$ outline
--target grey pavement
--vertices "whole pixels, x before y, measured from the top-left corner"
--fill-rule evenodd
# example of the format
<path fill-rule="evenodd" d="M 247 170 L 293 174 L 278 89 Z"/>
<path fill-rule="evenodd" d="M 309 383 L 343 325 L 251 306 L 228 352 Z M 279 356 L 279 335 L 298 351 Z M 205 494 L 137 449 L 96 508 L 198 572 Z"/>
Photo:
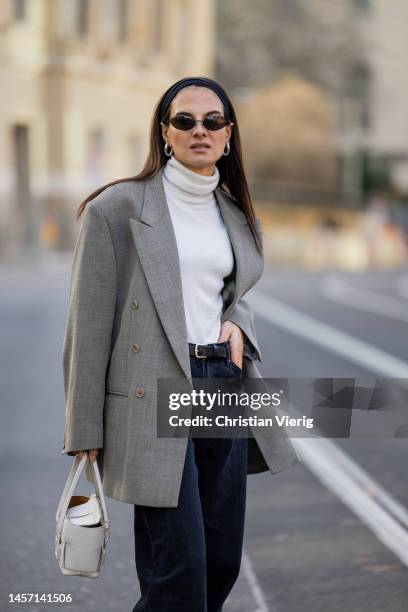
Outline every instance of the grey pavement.
<path fill-rule="evenodd" d="M 54 556 L 55 510 L 73 458 L 59 455 L 62 442 L 64 415 L 61 357 L 68 294 L 69 256 L 40 266 L 0 267 L 2 298 L 0 303 L 1 353 L 1 453 L 2 495 L 0 532 L 2 541 L 0 611 L 67 609 L 74 611 L 109 610 L 129 612 L 137 600 L 139 591 L 134 562 L 132 506 L 107 498 L 112 525 L 106 561 L 98 580 L 62 576 Z M 224 609 L 228 612 L 336 612 L 344 609 L 350 612 L 401 612 L 408 609 L 408 569 L 330 492 L 301 463 L 289 470 L 273 476 L 268 473 L 249 477 L 245 542 L 245 554 L 250 561 L 253 573 L 243 564 L 240 577 Z M 408 345 L 402 324 L 355 312 L 322 299 L 317 290 L 320 275 L 280 271 L 265 274 L 261 285 L 270 295 L 383 348 L 408 362 Z M 270 377 L 363 376 L 372 374 L 257 318 L 257 327 L 263 346 L 263 374 Z M 337 440 L 342 447 L 398 499 L 408 506 L 408 493 L 406 472 L 408 441 L 403 439 Z M 8 605 L 8 593 L 73 593 L 73 604 Z M 391 275 L 370 275 L 352 280 L 388 293 L 394 285 Z M 89 493 L 89 483 L 84 478 L 75 493 Z"/>

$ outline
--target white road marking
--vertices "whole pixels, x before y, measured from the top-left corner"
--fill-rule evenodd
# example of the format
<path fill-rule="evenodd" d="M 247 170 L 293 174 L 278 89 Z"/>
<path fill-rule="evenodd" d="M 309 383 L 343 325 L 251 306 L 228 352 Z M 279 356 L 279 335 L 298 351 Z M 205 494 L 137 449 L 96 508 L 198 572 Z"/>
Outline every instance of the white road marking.
<path fill-rule="evenodd" d="M 361 520 L 378 538 L 387 547 L 408 567 L 408 531 L 404 526 L 408 526 L 408 514 L 406 509 L 386 491 L 366 472 L 334 443 L 324 438 L 292 438 L 292 442 L 300 456 L 302 461 L 319 479 L 332 492 L 361 519 Z"/>
<path fill-rule="evenodd" d="M 402 321 L 408 322 L 408 309 L 406 304 L 400 300 L 393 297 L 384 295 L 373 291 L 354 287 L 335 277 L 329 276 L 322 280 L 320 286 L 320 290 L 323 296 L 336 302 L 340 303 L 368 312 Z"/>
<path fill-rule="evenodd" d="M 277 325 L 295 336 L 301 337 L 331 352 L 339 355 L 365 368 L 384 376 L 395 378 L 408 379 L 408 363 L 395 357 L 394 356 L 348 334 L 299 311 L 270 297 L 264 293 L 256 290 L 248 298 L 256 314 L 272 324 Z"/>
<path fill-rule="evenodd" d="M 292 443 L 300 459 L 319 479 L 328 488 L 368 526 L 381 542 L 389 548 L 408 567 L 408 513 L 406 508 L 396 500 L 384 489 L 360 466 L 328 438 L 291 438 Z M 408 378 L 408 364 L 390 355 L 331 326 L 317 320 L 256 290 L 251 296 L 251 303 L 256 313 L 269 322 L 323 347 L 382 375 L 398 378 Z"/>
<path fill-rule="evenodd" d="M 277 609 L 273 608 L 270 608 L 267 603 L 261 587 L 259 583 L 252 565 L 252 563 L 249 557 L 244 550 L 242 556 L 242 567 L 246 578 L 250 587 L 252 594 L 257 606 L 253 612 L 273 612 Z"/>

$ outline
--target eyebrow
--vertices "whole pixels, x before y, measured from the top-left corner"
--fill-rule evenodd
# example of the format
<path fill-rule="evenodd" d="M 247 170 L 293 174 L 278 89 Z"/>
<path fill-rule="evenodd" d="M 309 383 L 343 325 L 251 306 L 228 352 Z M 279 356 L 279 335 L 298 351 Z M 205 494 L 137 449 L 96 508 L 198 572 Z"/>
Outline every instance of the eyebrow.
<path fill-rule="evenodd" d="M 209 111 L 203 115 L 205 116 L 207 115 L 216 113 L 221 114 L 224 112 L 217 109 L 215 110 Z M 186 114 L 192 116 L 193 116 L 193 114 L 187 111 L 178 111 L 176 114 L 176 115 L 181 114 Z"/>

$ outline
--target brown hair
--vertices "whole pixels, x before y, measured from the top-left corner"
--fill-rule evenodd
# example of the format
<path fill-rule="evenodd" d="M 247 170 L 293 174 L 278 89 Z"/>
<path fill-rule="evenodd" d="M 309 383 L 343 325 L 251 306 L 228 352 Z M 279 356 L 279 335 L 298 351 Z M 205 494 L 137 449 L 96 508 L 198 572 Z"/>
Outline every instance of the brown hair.
<path fill-rule="evenodd" d="M 219 186 L 235 199 L 235 205 L 245 214 L 259 252 L 262 252 L 262 244 L 255 221 L 255 214 L 243 165 L 241 143 L 236 114 L 228 96 L 230 110 L 228 120 L 234 123 L 230 140 L 230 154 L 222 157 L 216 162 L 220 175 Z M 164 152 L 164 146 L 165 142 L 162 136 L 161 125 L 161 107 L 166 91 L 160 98 L 155 107 L 150 130 L 150 146 L 148 154 L 141 172 L 135 176 L 115 180 L 98 188 L 89 195 L 78 207 L 76 218 L 79 219 L 86 205 L 109 186 L 126 181 L 140 181 L 153 176 L 167 163 L 168 158 Z M 170 116 L 170 107 L 166 113 L 163 122 L 167 122 Z"/>

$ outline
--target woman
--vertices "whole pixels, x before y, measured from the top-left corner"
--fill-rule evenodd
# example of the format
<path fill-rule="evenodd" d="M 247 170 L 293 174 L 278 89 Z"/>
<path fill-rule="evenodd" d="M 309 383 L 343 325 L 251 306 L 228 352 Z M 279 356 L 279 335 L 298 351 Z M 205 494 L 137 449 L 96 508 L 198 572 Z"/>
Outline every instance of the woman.
<path fill-rule="evenodd" d="M 222 87 L 210 78 L 182 78 L 162 95 L 153 114 L 149 155 L 140 175 L 112 182 L 91 194 L 80 206 L 83 219 L 74 254 L 63 362 L 66 403 L 66 426 L 62 454 L 76 455 L 88 449 L 91 462 L 97 458 L 106 496 L 133 504 L 136 564 L 142 596 L 133 610 L 209 612 L 220 611 L 239 574 L 243 540 L 247 473 L 264 471 L 279 472 L 298 462 L 296 454 L 287 436 L 218 439 L 157 437 L 157 378 L 184 378 L 191 386 L 193 379 L 261 377 L 253 361 L 261 358 L 251 310 L 242 297 L 260 278 L 263 267 L 260 221 L 254 215 L 243 167 L 237 119 L 231 102 Z M 89 463 L 86 478 L 94 481 Z"/>

